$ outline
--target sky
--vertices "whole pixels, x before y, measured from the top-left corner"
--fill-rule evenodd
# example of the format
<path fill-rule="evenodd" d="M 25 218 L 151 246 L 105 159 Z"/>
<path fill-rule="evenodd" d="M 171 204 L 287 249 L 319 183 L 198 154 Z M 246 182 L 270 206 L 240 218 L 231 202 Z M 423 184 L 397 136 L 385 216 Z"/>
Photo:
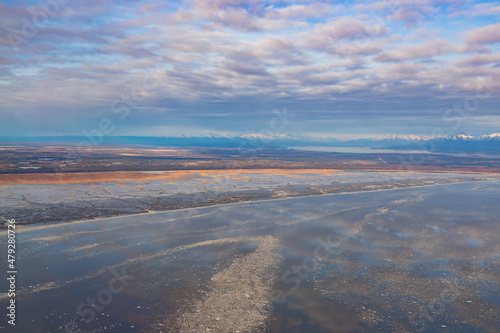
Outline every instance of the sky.
<path fill-rule="evenodd" d="M 346 138 L 387 134 L 445 135 L 461 133 L 480 135 L 500 132 L 500 2 L 459 0 L 341 1 L 182 0 L 172 1 L 41 0 L 37 1 L 0 1 L 0 136 L 75 135 L 100 132 L 107 135 L 165 136 L 190 135 L 248 135 L 254 133 Z"/>

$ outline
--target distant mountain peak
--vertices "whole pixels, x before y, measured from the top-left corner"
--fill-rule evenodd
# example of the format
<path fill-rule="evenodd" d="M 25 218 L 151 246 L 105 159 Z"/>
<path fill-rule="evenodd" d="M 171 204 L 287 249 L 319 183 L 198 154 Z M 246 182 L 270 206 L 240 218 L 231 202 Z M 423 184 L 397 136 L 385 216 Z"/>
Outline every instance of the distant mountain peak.
<path fill-rule="evenodd" d="M 409 135 L 389 134 L 385 134 L 387 135 L 375 136 L 359 138 L 355 140 L 371 140 L 375 141 L 390 140 L 400 140 L 413 141 L 417 141 L 430 140 L 434 138 L 435 137 L 423 135 Z"/>
<path fill-rule="evenodd" d="M 437 139 L 454 140 L 479 140 L 500 139 L 500 133 L 495 133 L 488 135 L 484 135 L 476 136 L 460 133 L 459 134 L 444 136 L 415 135 L 407 135 L 389 134 L 378 136 L 362 137 L 350 141 L 397 141 L 428 141 Z"/>

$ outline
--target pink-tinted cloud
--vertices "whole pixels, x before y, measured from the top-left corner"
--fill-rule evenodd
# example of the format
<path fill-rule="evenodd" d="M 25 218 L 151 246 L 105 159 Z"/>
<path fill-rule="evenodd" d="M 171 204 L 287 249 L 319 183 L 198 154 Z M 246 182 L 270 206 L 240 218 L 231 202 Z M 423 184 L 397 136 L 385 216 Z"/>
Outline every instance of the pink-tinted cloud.
<path fill-rule="evenodd" d="M 385 112 L 388 103 L 403 103 L 415 111 L 423 104 L 424 98 L 435 103 L 459 94 L 460 89 L 474 93 L 477 79 L 490 74 L 500 76 L 498 47 L 500 24 L 491 24 L 491 18 L 462 19 L 459 24 L 449 15 L 467 7 L 462 1 L 390 1 L 360 0 L 354 4 L 332 5 L 330 1 L 198 0 L 183 0 L 175 2 L 124 2 L 89 0 L 93 2 L 74 2 L 40 29 L 38 33 L 16 53 L 12 51 L 6 30 L 0 30 L 0 82 L 2 89 L 0 115 L 13 109 L 34 110 L 51 110 L 52 114 L 70 112 L 95 115 L 139 83 L 145 74 L 159 66 L 161 84 L 150 92 L 139 108 L 147 117 L 148 110 L 168 107 L 173 114 L 185 116 L 188 103 L 192 109 L 218 107 L 225 101 L 231 105 L 248 105 L 248 101 L 277 102 L 297 106 L 329 105 L 332 101 L 344 105 L 344 110 L 362 110 L 383 98 L 383 107 L 376 110 Z M 0 26 L 19 24 L 18 18 L 30 12 L 25 8 L 0 4 Z M 209 103 L 215 100 L 219 102 L 215 107 Z"/>
<path fill-rule="evenodd" d="M 266 10 L 266 17 L 271 18 L 285 18 L 304 19 L 311 18 L 327 16 L 334 12 L 333 6 L 326 3 L 313 3 L 309 4 L 303 4 L 291 5 L 286 7 L 278 8 L 271 7 Z"/>
<path fill-rule="evenodd" d="M 500 42 L 500 23 L 497 23 L 474 29 L 470 31 L 466 32 L 464 37 L 467 42 L 471 44 L 491 44 Z"/>
<path fill-rule="evenodd" d="M 454 62 L 459 66 L 473 66 L 475 67 L 492 65 L 490 66 L 496 66 L 500 65 L 500 54 L 496 53 L 498 54 L 476 54 L 464 57 L 457 60 Z"/>
<path fill-rule="evenodd" d="M 453 52 L 457 52 L 461 49 L 457 45 L 452 44 L 445 40 L 438 40 L 434 41 L 431 41 L 416 45 L 410 45 L 404 46 L 396 50 L 392 51 L 388 51 L 375 57 L 375 60 L 380 62 L 401 61 L 425 58 L 427 58 Z"/>
<path fill-rule="evenodd" d="M 480 3 L 482 4 L 477 4 L 475 5 L 471 8 L 466 8 L 468 9 L 458 11 L 450 15 L 453 17 L 462 16 L 472 17 L 497 15 L 500 14 L 500 4 L 498 3 Z"/>

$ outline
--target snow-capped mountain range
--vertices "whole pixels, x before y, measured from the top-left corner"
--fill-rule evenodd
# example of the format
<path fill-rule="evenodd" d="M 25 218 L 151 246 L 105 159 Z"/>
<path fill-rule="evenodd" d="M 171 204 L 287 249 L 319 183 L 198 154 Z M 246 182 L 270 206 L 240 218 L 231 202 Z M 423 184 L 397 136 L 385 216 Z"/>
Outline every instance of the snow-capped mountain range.
<path fill-rule="evenodd" d="M 267 147 L 331 146 L 329 147 L 358 147 L 385 148 L 403 150 L 407 149 L 430 150 L 437 152 L 463 152 L 486 153 L 500 153 L 500 132 L 487 135 L 481 135 L 477 136 L 462 134 L 443 136 L 409 135 L 396 135 L 392 134 L 379 136 L 364 137 L 343 141 L 329 137 L 316 137 L 284 135 L 276 135 L 250 134 L 233 138 L 237 140 L 256 141 Z"/>
<path fill-rule="evenodd" d="M 437 152 L 462 152 L 489 153 L 500 154 L 500 133 L 494 133 L 489 135 L 471 136 L 473 135 L 460 134 L 445 136 L 438 136 L 400 135 L 389 135 L 374 137 L 361 138 L 339 143 L 333 145 L 348 147 L 370 147 L 396 149 L 403 150 L 407 149 L 430 150 Z"/>
<path fill-rule="evenodd" d="M 105 136 L 102 144 L 134 144 L 179 147 L 209 147 L 232 148 L 286 148 L 303 146 L 359 147 L 405 149 L 427 149 L 431 147 L 435 151 L 472 152 L 486 152 L 500 154 L 500 133 L 476 136 L 463 134 L 444 136 L 408 135 L 388 135 L 365 137 L 342 141 L 334 137 L 317 136 L 319 137 L 300 135 L 264 133 L 252 133 L 238 136 L 227 134 L 214 134 L 159 137 L 113 136 Z M 0 142 L 55 142 L 78 143 L 87 138 L 79 136 L 59 136 L 55 137 L 28 137 L 24 138 L 14 137 L 0 137 Z"/>
<path fill-rule="evenodd" d="M 483 135 L 477 136 L 462 134 L 443 136 L 415 135 L 404 135 L 390 134 L 378 136 L 359 137 L 359 138 L 348 140 L 340 140 L 333 137 L 320 137 L 302 136 L 286 134 L 267 134 L 254 133 L 238 136 L 224 136 L 224 138 L 228 138 L 249 140 L 272 141 L 287 141 L 301 143 L 313 143 L 318 144 L 322 143 L 327 144 L 333 143 L 338 144 L 356 143 L 367 142 L 408 142 L 431 141 L 489 141 L 493 140 L 496 141 L 500 140 L 500 133 L 495 133 L 488 135 Z M 210 136 L 215 139 L 222 136 Z"/>
<path fill-rule="evenodd" d="M 473 135 L 460 134 L 445 136 L 437 136 L 415 135 L 399 135 L 391 134 L 380 136 L 364 137 L 349 141 L 367 140 L 372 141 L 393 140 L 416 141 L 442 140 L 458 140 L 467 141 L 490 140 L 500 140 L 500 133 L 494 133 L 489 135 L 471 136 Z"/>

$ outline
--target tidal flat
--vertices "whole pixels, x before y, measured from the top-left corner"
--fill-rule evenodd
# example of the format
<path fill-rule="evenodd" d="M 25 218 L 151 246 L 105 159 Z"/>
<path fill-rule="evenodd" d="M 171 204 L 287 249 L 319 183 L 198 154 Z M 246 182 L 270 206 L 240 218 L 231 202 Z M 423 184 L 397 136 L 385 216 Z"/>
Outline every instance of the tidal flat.
<path fill-rule="evenodd" d="M 250 202 L 238 202 L 160 212 L 73 221 L 68 223 L 20 225 L 17 233 L 18 321 L 14 331 L 31 332 L 338 332 L 498 332 L 500 307 L 500 181 L 455 174 L 436 174 L 431 182 L 408 188 L 393 187 L 288 198 L 267 198 Z M 357 173 L 344 181 L 356 180 L 358 186 L 388 177 L 383 173 Z M 0 246 L 7 247 L 5 231 L 0 231 Z M 8 299 L 3 294 L 0 298 L 0 307 L 6 308 Z M 0 288 L 6 291 L 7 281 L 1 281 Z M 443 181 L 461 178 L 460 182 Z"/>
<path fill-rule="evenodd" d="M 299 197 L 332 193 L 341 193 L 421 186 L 500 178 L 498 174 L 412 172 L 365 172 L 327 169 L 278 169 L 256 170 L 235 169 L 235 170 L 111 172 L 9 175 L 0 175 L 0 218 L 7 219 L 15 215 L 18 225 L 65 222 L 98 218 L 209 206 L 223 204 L 276 198 Z M 5 222 L 0 221 L 0 229 L 5 227 Z"/>

